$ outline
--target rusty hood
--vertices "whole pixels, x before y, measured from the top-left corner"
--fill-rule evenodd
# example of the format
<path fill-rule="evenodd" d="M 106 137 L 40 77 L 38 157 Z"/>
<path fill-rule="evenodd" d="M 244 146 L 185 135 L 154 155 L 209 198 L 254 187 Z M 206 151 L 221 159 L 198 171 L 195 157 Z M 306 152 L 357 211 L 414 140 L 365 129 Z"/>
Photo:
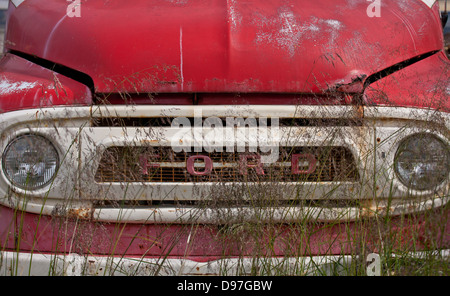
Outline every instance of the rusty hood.
<path fill-rule="evenodd" d="M 16 7 L 11 4 L 6 43 L 7 50 L 29 54 L 85 73 L 92 78 L 97 93 L 119 92 L 256 92 L 283 92 L 287 93 L 320 92 L 362 77 L 367 77 L 398 63 L 443 48 L 443 39 L 436 5 L 430 8 L 430 1 L 412 0 L 380 1 L 378 7 L 369 7 L 373 2 L 352 0 L 274 0 L 270 1 L 206 0 L 81 0 L 79 7 L 69 6 L 78 1 L 44 0 L 26 0 Z M 370 11 L 379 15 L 368 15 Z"/>

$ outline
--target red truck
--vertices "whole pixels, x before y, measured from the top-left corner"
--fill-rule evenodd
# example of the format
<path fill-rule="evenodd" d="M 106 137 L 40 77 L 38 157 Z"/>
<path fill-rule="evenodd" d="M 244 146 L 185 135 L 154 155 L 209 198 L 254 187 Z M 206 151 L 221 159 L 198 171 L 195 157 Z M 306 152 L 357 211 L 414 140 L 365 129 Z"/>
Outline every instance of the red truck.
<path fill-rule="evenodd" d="M 449 225 L 450 103 L 449 61 L 444 51 L 443 26 L 437 0 L 354 1 L 350 0 L 273 0 L 269 1 L 207 0 L 73 0 L 10 0 L 3 55 L 0 61 L 0 252 L 0 270 L 2 275 L 69 274 L 161 274 L 220 274 L 289 275 L 342 272 L 390 274 L 397 256 L 448 258 L 450 247 Z"/>

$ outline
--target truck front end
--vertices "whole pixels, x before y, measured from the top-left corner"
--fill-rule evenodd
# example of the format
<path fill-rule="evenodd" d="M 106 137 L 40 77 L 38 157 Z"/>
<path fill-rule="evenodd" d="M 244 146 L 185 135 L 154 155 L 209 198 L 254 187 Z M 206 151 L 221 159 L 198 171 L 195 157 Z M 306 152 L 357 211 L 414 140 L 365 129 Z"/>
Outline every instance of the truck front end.
<path fill-rule="evenodd" d="M 380 255 L 386 268 L 394 255 L 426 256 L 431 253 L 445 261 L 450 249 L 448 196 L 449 192 L 450 65 L 444 51 L 443 33 L 437 1 L 347 1 L 343 0 L 289 1 L 218 1 L 185 0 L 87 1 L 27 0 L 10 2 L 4 54 L 0 62 L 0 162 L 0 270 L 2 274 L 165 274 L 314 274 L 319 266 L 350 266 L 346 271 L 366 271 L 366 257 L 373 252 Z"/>

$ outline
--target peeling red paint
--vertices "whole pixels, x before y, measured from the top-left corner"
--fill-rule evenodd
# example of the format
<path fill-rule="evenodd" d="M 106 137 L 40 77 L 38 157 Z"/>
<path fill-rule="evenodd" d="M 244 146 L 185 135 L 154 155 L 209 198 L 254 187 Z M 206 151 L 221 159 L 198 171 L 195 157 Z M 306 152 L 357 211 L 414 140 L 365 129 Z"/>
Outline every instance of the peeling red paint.
<path fill-rule="evenodd" d="M 443 51 L 437 54 L 427 58 L 388 76 L 370 85 L 365 92 L 365 97 L 367 105 L 377 105 L 403 107 L 415 107 L 438 110 L 444 112 L 450 112 L 450 82 L 449 78 L 450 72 L 450 63 Z"/>
<path fill-rule="evenodd" d="M 6 54 L 0 61 L 0 88 L 1 86 L 0 94 L 1 98 L 0 103 L 0 112 L 5 112 L 22 109 L 46 107 L 62 105 L 90 105 L 92 102 L 92 96 L 90 90 L 84 85 L 71 79 L 44 68 L 12 54 Z"/>
<path fill-rule="evenodd" d="M 385 223 L 382 218 L 381 223 L 375 220 L 330 224 L 322 223 L 258 225 L 248 225 L 248 229 L 238 225 L 220 226 L 214 225 L 197 225 L 193 229 L 191 225 L 147 225 L 114 223 L 108 224 L 101 224 L 91 221 L 62 217 L 41 216 L 0 207 L 1 218 L 16 217 L 17 223 L 15 231 L 20 231 L 20 249 L 25 252 L 29 251 L 59 254 L 71 252 L 82 254 L 116 255 L 177 258 L 175 257 L 192 258 L 198 261 L 230 257 L 248 256 L 257 254 L 275 256 L 305 256 L 351 254 L 358 254 L 360 245 L 364 241 L 369 243 L 365 246 L 368 250 L 377 251 L 382 240 L 393 239 L 392 248 L 397 249 L 407 249 L 413 247 L 415 251 L 430 248 L 450 248 L 450 237 L 442 225 L 450 226 L 450 220 L 440 212 L 417 215 L 412 219 L 394 218 Z M 6 232 L 10 223 L 1 223 L 0 234 Z M 8 243 L 3 249 L 13 250 L 13 243 Z M 384 233 L 380 238 L 380 231 Z"/>

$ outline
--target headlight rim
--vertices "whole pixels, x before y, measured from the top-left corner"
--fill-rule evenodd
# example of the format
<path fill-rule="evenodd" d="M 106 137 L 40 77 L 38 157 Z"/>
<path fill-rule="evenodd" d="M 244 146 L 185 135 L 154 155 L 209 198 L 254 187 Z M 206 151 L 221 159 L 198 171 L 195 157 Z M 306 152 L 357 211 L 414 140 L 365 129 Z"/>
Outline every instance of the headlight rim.
<path fill-rule="evenodd" d="M 447 152 L 447 159 L 450 160 L 450 146 L 447 139 L 441 135 L 428 131 L 420 131 L 406 136 L 399 141 L 398 145 L 396 145 L 396 149 L 393 160 L 393 168 L 394 174 L 399 183 L 404 186 L 410 191 L 420 192 L 423 193 L 430 192 L 434 192 L 442 188 L 449 182 L 450 172 L 449 168 L 445 177 L 438 184 L 434 184 L 425 188 L 421 188 L 413 186 L 411 186 L 411 182 L 407 182 L 398 171 L 398 159 L 401 152 L 401 148 L 405 146 L 405 143 L 415 137 L 430 136 L 442 144 L 444 148 Z"/>
<path fill-rule="evenodd" d="M 16 134 L 8 139 L 8 143 L 2 150 L 2 156 L 0 157 L 1 165 L 1 173 L 3 176 L 3 178 L 7 183 L 11 187 L 21 191 L 28 192 L 36 192 L 41 190 L 50 185 L 54 180 L 60 168 L 60 162 L 61 160 L 59 147 L 55 143 L 53 140 L 49 139 L 48 135 L 36 132 L 23 132 L 25 133 Z M 25 136 L 34 136 L 39 137 L 48 142 L 55 151 L 56 159 L 56 165 L 55 172 L 49 180 L 43 184 L 38 186 L 23 186 L 13 181 L 11 177 L 7 174 L 5 165 L 6 165 L 5 161 L 5 157 L 7 149 L 16 141 Z"/>

